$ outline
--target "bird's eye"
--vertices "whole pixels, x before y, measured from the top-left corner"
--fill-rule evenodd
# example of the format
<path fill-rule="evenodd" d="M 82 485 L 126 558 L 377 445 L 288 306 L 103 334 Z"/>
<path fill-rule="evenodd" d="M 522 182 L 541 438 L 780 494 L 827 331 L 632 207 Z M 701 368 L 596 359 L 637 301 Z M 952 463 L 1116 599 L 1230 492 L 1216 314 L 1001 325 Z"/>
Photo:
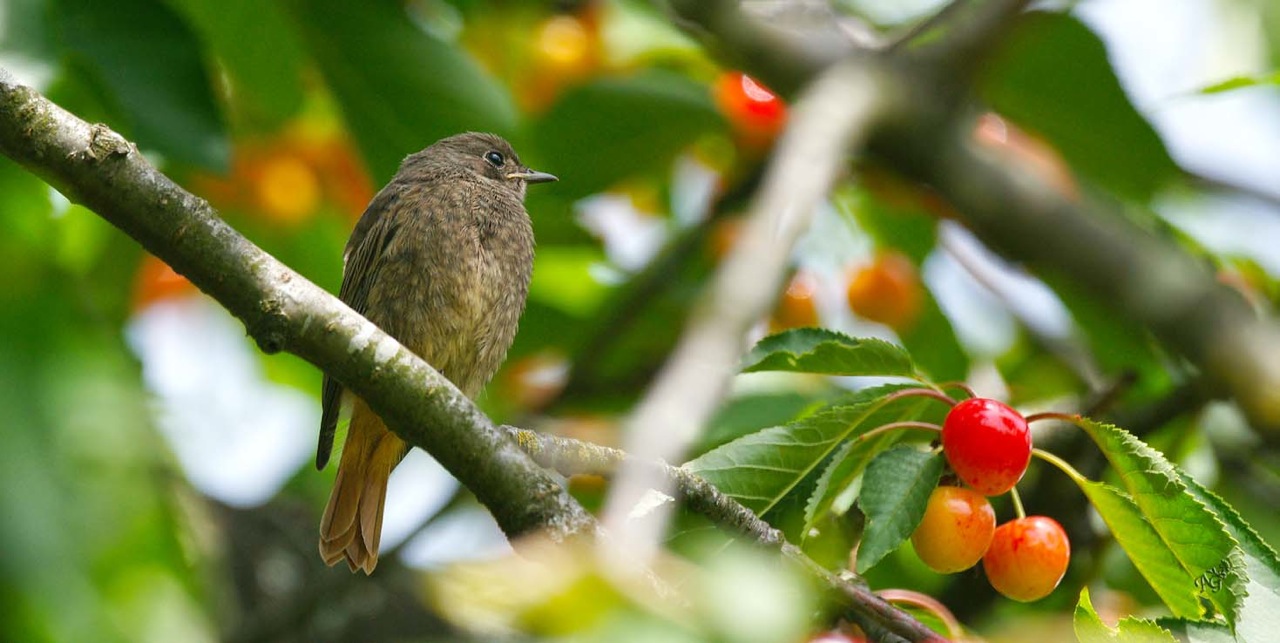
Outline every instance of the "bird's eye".
<path fill-rule="evenodd" d="M 505 159 L 504 155 L 496 151 L 489 151 L 483 157 L 492 165 L 497 168 L 501 168 L 505 163 Z"/>

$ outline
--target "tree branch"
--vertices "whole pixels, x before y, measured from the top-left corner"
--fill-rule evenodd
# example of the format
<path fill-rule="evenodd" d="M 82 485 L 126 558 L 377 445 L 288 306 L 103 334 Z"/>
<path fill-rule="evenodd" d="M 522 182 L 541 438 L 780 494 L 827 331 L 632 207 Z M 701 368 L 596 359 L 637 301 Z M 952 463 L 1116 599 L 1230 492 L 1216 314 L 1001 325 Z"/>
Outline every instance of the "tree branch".
<path fill-rule="evenodd" d="M 997 251 L 1042 273 L 1067 275 L 1119 314 L 1147 327 L 1165 344 L 1193 362 L 1216 385 L 1229 390 L 1256 428 L 1267 432 L 1272 440 L 1280 437 L 1280 329 L 1272 313 L 1261 317 L 1240 295 L 1218 281 L 1213 273 L 1169 238 L 1160 237 L 1103 205 L 1078 203 L 1027 177 L 1000 159 L 986 156 L 956 133 L 934 142 L 928 155 L 918 148 L 923 139 L 884 154 L 899 154 L 899 166 L 935 186 L 958 206 L 970 228 Z"/>
<path fill-rule="evenodd" d="M 782 532 L 760 518 L 756 514 L 689 470 L 654 461 L 643 461 L 620 450 L 562 437 L 552 436 L 504 425 L 509 435 L 538 463 L 566 475 L 584 474 L 613 475 L 626 463 L 646 469 L 670 482 L 690 509 L 749 538 L 758 544 L 776 550 L 843 598 L 853 620 L 876 640 L 892 640 L 896 637 L 911 641 L 942 641 L 942 637 L 872 592 L 852 574 L 843 575 L 834 573 L 812 560 L 798 547 L 786 540 Z"/>
<path fill-rule="evenodd" d="M 1185 180 L 1193 187 L 1201 191 L 1222 194 L 1230 196 L 1241 196 L 1258 202 L 1266 206 L 1274 212 L 1280 212 L 1280 192 L 1204 174 L 1184 169 L 1182 173 Z"/>
<path fill-rule="evenodd" d="M 243 321 L 248 332 L 266 352 L 290 351 L 332 374 L 370 404 L 404 440 L 431 453 L 487 506 L 509 537 L 540 530 L 557 540 L 595 532 L 595 522 L 546 470 L 537 465 L 443 376 L 339 300 L 271 257 L 222 221 L 208 203 L 180 188 L 146 161 L 131 143 L 103 125 L 89 125 L 0 70 L 0 152 L 37 174 L 72 200 L 92 209 L 186 277 Z"/>
<path fill-rule="evenodd" d="M 837 31 L 825 31 L 820 34 L 796 33 L 742 13 L 739 0 L 666 0 L 673 20 L 692 34 L 701 38 L 708 48 L 731 61 L 735 67 L 750 70 L 768 83 L 771 89 L 785 95 L 793 95 L 806 85 L 808 81 L 830 66 L 862 51 Z"/>

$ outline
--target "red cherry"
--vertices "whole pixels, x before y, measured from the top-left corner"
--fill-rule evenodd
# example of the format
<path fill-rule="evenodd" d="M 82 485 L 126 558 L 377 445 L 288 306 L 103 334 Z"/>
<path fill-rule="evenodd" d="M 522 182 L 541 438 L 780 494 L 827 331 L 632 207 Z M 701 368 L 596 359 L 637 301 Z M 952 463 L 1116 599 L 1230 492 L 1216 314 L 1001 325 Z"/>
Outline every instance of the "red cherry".
<path fill-rule="evenodd" d="M 986 497 L 972 489 L 950 486 L 939 486 L 931 493 L 922 521 L 916 528 L 911 538 L 916 553 L 927 566 L 940 573 L 954 573 L 968 569 L 976 564 L 987 550 L 995 529 L 995 513 Z"/>
<path fill-rule="evenodd" d="M 1031 457 L 1032 441 L 1026 420 L 1014 409 L 998 401 L 984 398 L 973 398 L 958 403 L 946 417 L 941 435 L 943 450 L 953 470 L 966 484 L 985 495 L 992 496 L 1007 492 L 1023 477 Z"/>
<path fill-rule="evenodd" d="M 1056 588 L 1066 571 L 1070 556 L 1070 547 L 1066 533 L 1058 522 L 1045 516 L 1030 516 L 1005 523 L 996 529 L 989 548 L 983 558 L 983 566 L 990 584 L 1004 596 L 1022 602 L 1038 600 L 1046 596 Z"/>
<path fill-rule="evenodd" d="M 721 111 L 747 147 L 756 148 L 768 147 L 785 124 L 787 111 L 785 102 L 768 89 L 750 77 L 740 72 L 730 71 L 722 74 L 715 83 L 714 98 Z"/>

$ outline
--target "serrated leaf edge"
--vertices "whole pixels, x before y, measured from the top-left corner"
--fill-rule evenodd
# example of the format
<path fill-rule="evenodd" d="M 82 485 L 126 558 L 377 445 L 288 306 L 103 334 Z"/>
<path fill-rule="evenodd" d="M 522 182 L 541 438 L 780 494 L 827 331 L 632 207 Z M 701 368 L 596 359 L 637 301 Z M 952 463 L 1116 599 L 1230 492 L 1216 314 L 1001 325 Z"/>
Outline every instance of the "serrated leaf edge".
<path fill-rule="evenodd" d="M 1192 579 L 1197 579 L 1225 564 L 1235 572 L 1240 571 L 1231 564 L 1232 553 L 1239 550 L 1239 544 L 1229 532 L 1225 523 L 1216 513 L 1198 498 L 1191 494 L 1183 480 L 1184 473 L 1158 451 L 1131 433 L 1118 426 L 1081 417 L 1079 425 L 1096 443 L 1124 483 L 1129 498 L 1153 527 L 1156 533 L 1178 562 Z M 1212 567 L 1200 569 L 1179 555 L 1179 549 L 1171 544 L 1165 532 L 1160 528 L 1161 522 L 1152 515 L 1144 504 L 1144 494 L 1135 492 L 1134 473 L 1120 471 L 1115 454 L 1105 446 L 1099 430 L 1109 432 L 1118 439 L 1119 446 L 1145 465 L 1149 465 L 1154 468 L 1144 469 L 1142 473 L 1158 475 L 1164 478 L 1165 484 L 1174 486 L 1178 492 L 1199 507 L 1210 523 L 1216 526 L 1231 545 L 1222 559 Z M 1227 609 L 1220 605 L 1213 594 L 1206 594 L 1201 589 L 1200 594 L 1211 601 L 1224 613 L 1235 613 L 1239 608 Z"/>

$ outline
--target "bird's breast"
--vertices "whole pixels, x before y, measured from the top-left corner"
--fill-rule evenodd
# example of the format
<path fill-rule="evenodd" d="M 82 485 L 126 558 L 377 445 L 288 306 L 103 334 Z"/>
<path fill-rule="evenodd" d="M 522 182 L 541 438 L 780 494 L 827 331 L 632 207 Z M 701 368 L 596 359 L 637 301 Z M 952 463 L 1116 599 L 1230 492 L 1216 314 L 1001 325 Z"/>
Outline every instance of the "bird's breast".
<path fill-rule="evenodd" d="M 511 220 L 443 219 L 405 235 L 380 280 L 378 317 L 373 320 L 434 366 L 469 396 L 475 396 L 499 366 L 513 340 L 528 291 L 533 261 L 533 236 L 527 217 L 521 209 Z"/>

